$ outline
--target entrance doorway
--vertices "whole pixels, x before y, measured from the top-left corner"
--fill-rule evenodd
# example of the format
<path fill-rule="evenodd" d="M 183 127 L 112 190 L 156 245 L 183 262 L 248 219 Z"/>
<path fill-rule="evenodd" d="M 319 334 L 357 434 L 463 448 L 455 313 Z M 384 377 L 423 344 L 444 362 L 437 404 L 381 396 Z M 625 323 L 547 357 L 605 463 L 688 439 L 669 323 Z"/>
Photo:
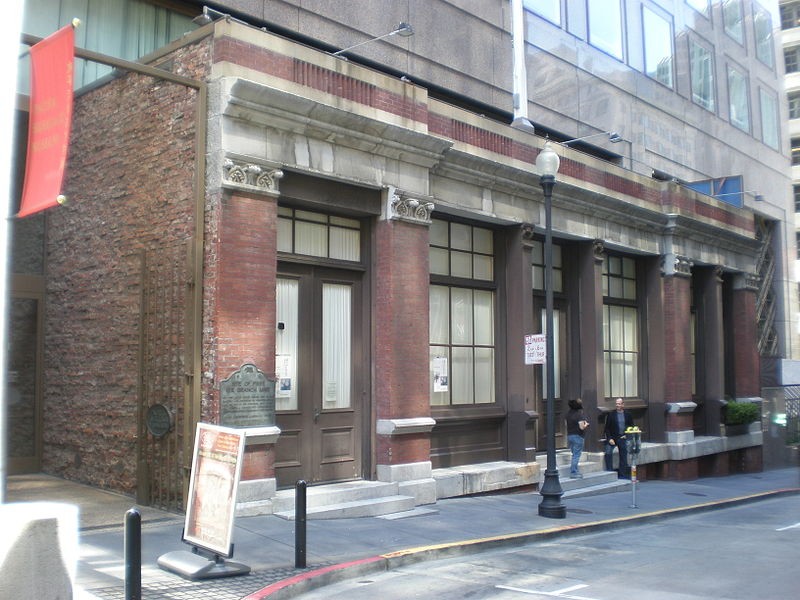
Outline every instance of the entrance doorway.
<path fill-rule="evenodd" d="M 276 447 L 276 479 L 279 487 L 290 487 L 300 478 L 311 484 L 356 479 L 362 477 L 362 408 L 365 401 L 369 367 L 365 350 L 362 297 L 362 273 L 316 266 L 279 263 L 276 297 L 277 326 L 276 339 L 276 422 L 281 431 Z"/>
<path fill-rule="evenodd" d="M 554 351 L 555 395 L 554 399 L 555 439 L 556 448 L 566 448 L 566 426 L 565 422 L 566 404 L 564 396 L 568 388 L 566 378 L 567 351 L 564 341 L 568 339 L 567 334 L 567 313 L 565 303 L 560 300 L 554 300 L 553 318 L 554 330 Z M 536 391 L 537 405 L 536 409 L 539 415 L 539 422 L 537 428 L 537 449 L 544 450 L 547 446 L 547 394 L 546 365 L 543 364 L 536 369 Z M 540 324 L 538 333 L 546 333 L 546 311 L 544 307 L 544 298 L 537 298 L 534 299 L 534 312 L 540 316 L 536 321 Z"/>
<path fill-rule="evenodd" d="M 12 285 L 12 292 L 7 309 L 8 321 L 7 325 L 8 337 L 5 392 L 7 416 L 6 422 L 7 464 L 9 474 L 35 473 L 41 470 L 42 423 L 41 406 L 41 336 L 43 285 L 39 277 L 15 276 Z"/>

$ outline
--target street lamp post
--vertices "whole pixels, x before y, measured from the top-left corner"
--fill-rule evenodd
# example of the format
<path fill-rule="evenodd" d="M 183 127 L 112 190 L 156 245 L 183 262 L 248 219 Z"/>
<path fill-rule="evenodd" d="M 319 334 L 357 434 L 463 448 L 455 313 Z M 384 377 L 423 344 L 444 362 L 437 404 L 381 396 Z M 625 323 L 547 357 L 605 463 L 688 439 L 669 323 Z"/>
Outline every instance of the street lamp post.
<path fill-rule="evenodd" d="M 540 184 L 543 190 L 545 205 L 545 222 L 546 228 L 544 254 L 545 260 L 546 316 L 545 320 L 546 334 L 546 387 L 547 463 L 544 480 L 540 493 L 542 497 L 538 510 L 540 516 L 551 518 L 566 518 L 566 508 L 561 499 L 563 493 L 556 464 L 555 447 L 555 426 L 554 403 L 555 389 L 553 311 L 553 291 L 552 228 L 551 215 L 552 191 L 555 184 L 555 177 L 561 161 L 547 140 L 536 160 L 536 165 L 540 175 Z"/>

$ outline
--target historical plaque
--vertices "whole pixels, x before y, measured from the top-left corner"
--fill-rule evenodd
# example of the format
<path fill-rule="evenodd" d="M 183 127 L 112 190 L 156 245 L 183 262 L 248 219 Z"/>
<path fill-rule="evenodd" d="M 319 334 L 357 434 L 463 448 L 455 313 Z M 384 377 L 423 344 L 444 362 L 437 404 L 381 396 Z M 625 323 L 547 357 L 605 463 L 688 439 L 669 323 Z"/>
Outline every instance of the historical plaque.
<path fill-rule="evenodd" d="M 275 395 L 276 383 L 275 379 L 268 378 L 254 364 L 245 364 L 236 371 L 229 377 L 220 383 L 221 424 L 224 426 L 242 428 L 275 426 Z"/>
<path fill-rule="evenodd" d="M 171 411 L 163 404 L 154 404 L 148 408 L 146 416 L 146 427 L 150 434 L 157 438 L 163 437 L 173 429 L 174 425 L 174 417 Z"/>

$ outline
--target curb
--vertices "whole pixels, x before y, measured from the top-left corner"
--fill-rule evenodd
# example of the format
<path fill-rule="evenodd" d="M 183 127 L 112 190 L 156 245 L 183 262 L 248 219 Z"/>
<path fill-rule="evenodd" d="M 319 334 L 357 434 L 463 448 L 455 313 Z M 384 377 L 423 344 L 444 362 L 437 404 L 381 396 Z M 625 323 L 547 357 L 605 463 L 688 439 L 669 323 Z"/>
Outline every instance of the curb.
<path fill-rule="evenodd" d="M 657 521 L 692 513 L 704 512 L 772 498 L 800 493 L 800 488 L 786 488 L 682 507 L 660 510 L 636 515 L 537 530 L 416 547 L 324 567 L 303 573 L 272 584 L 243 598 L 242 600 L 285 600 L 306 592 L 348 579 L 376 572 L 382 572 L 410 564 L 479 552 L 508 545 L 545 540 L 558 536 L 575 535 Z"/>

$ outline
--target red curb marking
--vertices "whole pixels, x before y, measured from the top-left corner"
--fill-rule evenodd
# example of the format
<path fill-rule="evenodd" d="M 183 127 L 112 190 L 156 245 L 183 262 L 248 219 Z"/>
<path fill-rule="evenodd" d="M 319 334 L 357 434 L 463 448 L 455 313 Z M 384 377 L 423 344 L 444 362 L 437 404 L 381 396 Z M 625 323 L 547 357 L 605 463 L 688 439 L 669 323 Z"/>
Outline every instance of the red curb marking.
<path fill-rule="evenodd" d="M 267 597 L 277 591 L 303 581 L 311 579 L 327 573 L 352 567 L 384 560 L 382 556 L 376 556 L 368 558 L 337 564 L 306 572 L 272 584 L 243 598 L 242 600 L 260 600 Z"/>

